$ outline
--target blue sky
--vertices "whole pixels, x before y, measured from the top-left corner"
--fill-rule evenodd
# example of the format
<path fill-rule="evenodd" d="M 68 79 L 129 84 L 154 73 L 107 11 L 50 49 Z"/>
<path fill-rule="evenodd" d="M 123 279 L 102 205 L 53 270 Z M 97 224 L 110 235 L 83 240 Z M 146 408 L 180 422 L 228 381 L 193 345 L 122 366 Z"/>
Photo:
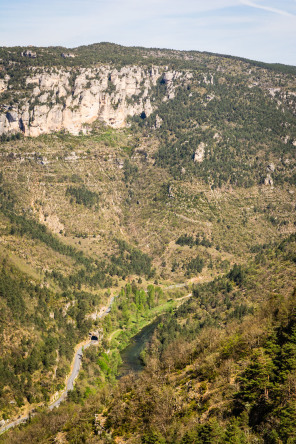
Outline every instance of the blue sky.
<path fill-rule="evenodd" d="M 277 62 L 296 65 L 296 0 L 136 0 L 0 0 L 0 46 L 31 45 L 41 46 L 58 45 L 73 47 L 85 44 L 107 41 L 132 46 L 160 47 L 206 51 L 235 55 L 268 62 Z"/>

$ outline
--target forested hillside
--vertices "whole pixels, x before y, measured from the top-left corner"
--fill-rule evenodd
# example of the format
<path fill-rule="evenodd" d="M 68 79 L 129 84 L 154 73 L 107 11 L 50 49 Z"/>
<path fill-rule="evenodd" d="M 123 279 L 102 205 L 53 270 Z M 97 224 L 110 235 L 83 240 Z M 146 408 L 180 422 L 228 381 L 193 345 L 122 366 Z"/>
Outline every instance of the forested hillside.
<path fill-rule="evenodd" d="M 258 251 L 255 260 L 242 267 L 236 265 L 225 275 L 209 283 L 194 287 L 192 297 L 177 310 L 163 317 L 143 357 L 146 365 L 140 376 L 125 376 L 115 385 L 109 383 L 99 390 L 97 394 L 86 397 L 74 395 L 71 402 L 52 414 L 42 413 L 22 431 L 6 436 L 6 442 L 48 442 L 58 436 L 66 442 L 107 442 L 182 443 L 291 442 L 295 439 L 295 334 L 295 236 L 291 236 L 279 244 L 267 247 Z M 101 373 L 106 371 L 103 365 L 104 359 L 111 363 L 110 357 L 101 352 L 97 355 L 90 354 L 86 361 L 88 367 L 99 366 Z"/>
<path fill-rule="evenodd" d="M 106 43 L 76 48 L 0 48 L 0 351 L 0 427 L 32 412 L 31 423 L 6 433 L 0 439 L 4 442 L 68 442 L 165 443 L 240 442 L 289 443 L 295 441 L 295 250 L 296 212 L 295 161 L 296 137 L 296 68 L 206 53 L 123 47 Z M 122 351 L 142 328 L 153 323 L 157 326 L 141 357 L 143 371 L 119 378 Z M 76 346 L 87 342 L 94 333 L 100 341 L 83 352 L 81 372 L 65 404 L 49 414 L 47 407 L 65 388 Z"/>

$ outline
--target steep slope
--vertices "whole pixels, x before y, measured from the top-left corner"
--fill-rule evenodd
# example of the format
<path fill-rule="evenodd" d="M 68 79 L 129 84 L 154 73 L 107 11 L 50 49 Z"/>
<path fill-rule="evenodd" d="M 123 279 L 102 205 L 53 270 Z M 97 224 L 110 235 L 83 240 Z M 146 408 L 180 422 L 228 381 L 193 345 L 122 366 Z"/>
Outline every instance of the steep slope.
<path fill-rule="evenodd" d="M 106 123 L 115 127 L 124 126 L 127 116 L 144 113 L 149 116 L 153 110 L 149 96 L 149 91 L 161 75 L 157 68 L 149 71 L 136 66 L 127 67 L 119 70 L 109 66 L 101 66 L 97 68 L 76 68 L 72 70 L 51 68 L 46 69 L 33 67 L 27 74 L 26 78 L 22 80 L 24 84 L 23 89 L 14 91 L 14 98 L 17 94 L 17 104 L 11 107 L 3 106 L 7 110 L 6 114 L 2 114 L 0 120 L 0 134 L 12 134 L 21 131 L 27 136 L 36 136 L 56 131 L 65 130 L 75 134 L 88 131 L 88 124 L 99 118 Z M 8 74 L 4 81 L 4 92 L 1 97 L 9 100 L 9 93 L 4 93 L 10 87 L 10 79 Z"/>
<path fill-rule="evenodd" d="M 105 43 L 68 50 L 64 48 L 0 48 L 0 122 L 1 144 L 0 186 L 1 330 L 1 415 L 4 420 L 16 414 L 21 407 L 42 403 L 63 386 L 76 343 L 88 337 L 88 333 L 102 327 L 107 334 L 115 327 L 128 339 L 135 317 L 144 315 L 151 320 L 155 314 L 145 299 L 140 311 L 136 293 L 131 307 L 126 306 L 121 323 L 113 316 L 114 327 L 97 322 L 96 315 L 111 295 L 119 295 L 127 283 L 140 284 L 144 288 L 153 283 L 162 290 L 169 284 L 214 282 L 200 288 L 202 303 L 196 296 L 186 312 L 178 312 L 179 321 L 168 320 L 171 336 L 178 335 L 178 325 L 187 325 L 198 336 L 200 326 L 219 323 L 225 327 L 224 332 L 207 352 L 210 360 L 232 328 L 233 319 L 247 317 L 250 323 L 268 297 L 256 300 L 264 288 L 255 284 L 255 276 L 263 280 L 268 266 L 250 268 L 250 289 L 236 280 L 247 262 L 269 255 L 268 249 L 294 233 L 296 227 L 295 148 L 296 142 L 295 111 L 296 83 L 294 67 L 274 66 L 214 54 L 122 47 Z M 267 284 L 270 292 L 282 283 L 284 296 L 291 294 L 293 259 L 286 262 L 280 249 L 275 249 L 274 280 Z M 155 357 L 151 354 L 148 360 L 156 364 L 162 380 L 167 377 L 167 368 L 161 367 L 161 346 Z M 196 344 L 191 336 L 188 344 L 181 341 L 185 356 Z M 120 427 L 110 419 L 110 428 L 120 435 Z M 285 280 L 281 277 L 282 267 L 290 268 Z M 213 280 L 226 274 L 222 280 Z"/>
<path fill-rule="evenodd" d="M 5 443 L 55 441 L 69 443 L 75 442 L 180 443 L 291 442 L 295 437 L 295 304 L 295 235 L 278 244 L 259 251 L 255 261 L 244 267 L 236 266 L 226 275 L 209 284 L 194 287 L 193 296 L 176 311 L 166 315 L 162 320 L 145 354 L 146 368 L 138 378 L 133 375 L 122 378 L 116 387 L 108 386 L 97 394 L 81 401 L 63 406 L 57 412 L 41 413 L 25 430 L 12 432 L 5 436 Z M 88 366 L 95 366 L 95 358 L 102 360 L 104 355 L 100 354 L 86 361 Z"/>

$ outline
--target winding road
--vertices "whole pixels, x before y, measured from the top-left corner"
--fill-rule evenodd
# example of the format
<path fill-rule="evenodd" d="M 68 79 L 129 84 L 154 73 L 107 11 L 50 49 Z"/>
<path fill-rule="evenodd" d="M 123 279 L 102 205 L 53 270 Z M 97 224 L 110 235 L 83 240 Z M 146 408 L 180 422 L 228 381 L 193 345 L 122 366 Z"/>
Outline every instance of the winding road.
<path fill-rule="evenodd" d="M 66 381 L 66 386 L 63 392 L 59 394 L 59 396 L 56 400 L 49 404 L 48 409 L 52 410 L 60 405 L 66 398 L 69 391 L 74 389 L 74 382 L 78 375 L 80 370 L 83 353 L 85 349 L 94 344 L 97 344 L 97 341 L 90 340 L 90 341 L 79 344 L 76 352 L 74 356 L 71 368 L 72 368 L 71 372 Z M 26 422 L 27 420 L 35 415 L 35 409 L 32 409 L 28 414 L 21 416 L 14 420 L 4 425 L 0 428 L 0 435 L 9 430 L 9 429 Z M 108 306 L 104 308 L 101 313 L 96 317 L 101 318 L 108 314 L 111 310 L 111 307 L 114 301 L 115 297 L 114 295 L 110 300 Z"/>
<path fill-rule="evenodd" d="M 72 368 L 71 372 L 66 381 L 66 386 L 63 392 L 60 393 L 57 399 L 50 403 L 47 407 L 51 410 L 60 405 L 66 398 L 69 391 L 73 389 L 75 380 L 78 375 L 80 370 L 83 353 L 85 349 L 94 344 L 94 345 L 98 343 L 97 341 L 89 340 L 90 341 L 78 344 L 77 349 L 74 356 L 71 368 Z M 0 435 L 12 428 L 25 422 L 35 415 L 35 407 L 26 414 L 22 416 L 20 416 L 16 419 L 4 425 L 0 428 Z M 108 314 L 111 310 L 112 305 L 116 296 L 112 296 L 107 307 L 104 307 L 99 315 L 97 315 L 97 318 L 102 318 Z M 186 286 L 188 284 L 177 284 L 166 287 L 166 289 L 178 288 Z M 181 299 L 191 296 L 191 294 L 180 298 Z"/>
<path fill-rule="evenodd" d="M 80 346 L 79 347 L 75 354 L 74 359 L 72 371 L 67 380 L 65 389 L 53 403 L 49 405 L 49 409 L 51 410 L 56 407 L 57 407 L 66 399 L 67 395 L 68 392 L 74 388 L 74 382 L 78 375 L 80 370 L 82 358 L 83 353 L 84 349 L 88 348 L 92 343 L 97 344 L 97 341 L 90 341 Z"/>
<path fill-rule="evenodd" d="M 83 353 L 83 351 L 91 345 L 95 345 L 99 342 L 91 340 L 91 341 L 85 343 L 79 344 L 73 360 L 72 369 L 71 373 L 68 377 L 66 383 L 66 387 L 64 391 L 59 395 L 58 399 L 49 405 L 49 409 L 51 410 L 54 408 L 60 406 L 61 402 L 65 400 L 68 392 L 74 388 L 74 382 L 78 375 L 80 370 Z M 103 309 L 101 313 L 96 318 L 101 318 L 108 314 L 111 310 L 111 307 L 114 301 L 115 297 L 114 295 L 110 300 L 108 306 Z"/>

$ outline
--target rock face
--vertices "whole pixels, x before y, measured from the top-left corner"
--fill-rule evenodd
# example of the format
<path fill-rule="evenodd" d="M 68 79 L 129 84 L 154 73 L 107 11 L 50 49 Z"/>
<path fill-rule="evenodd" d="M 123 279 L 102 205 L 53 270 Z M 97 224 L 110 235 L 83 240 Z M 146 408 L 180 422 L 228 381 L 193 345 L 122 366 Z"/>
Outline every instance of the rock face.
<path fill-rule="evenodd" d="M 205 154 L 205 150 L 206 146 L 204 142 L 201 142 L 195 152 L 193 156 L 194 163 L 195 162 L 197 162 L 201 163 L 204 159 Z"/>
<path fill-rule="evenodd" d="M 56 234 L 64 230 L 65 227 L 64 226 L 59 220 L 58 216 L 53 214 L 54 215 L 50 215 L 46 216 L 41 212 L 39 214 L 39 221 L 43 224 L 44 224 L 52 231 Z"/>
<path fill-rule="evenodd" d="M 273 187 L 273 180 L 270 173 L 269 172 L 264 180 L 264 184 L 267 186 L 269 186 Z"/>
<path fill-rule="evenodd" d="M 6 83 L 4 79 L 0 79 L 0 93 L 4 92 L 6 89 Z"/>
<path fill-rule="evenodd" d="M 34 52 L 30 50 L 27 50 L 21 53 L 21 54 L 23 57 L 36 58 L 37 56 L 36 52 Z"/>
<path fill-rule="evenodd" d="M 272 163 L 270 163 L 267 167 L 267 171 L 274 172 L 275 170 L 275 165 Z"/>
<path fill-rule="evenodd" d="M 155 129 L 159 129 L 161 127 L 163 120 L 159 117 L 158 113 L 156 116 L 155 125 Z"/>
<path fill-rule="evenodd" d="M 115 128 L 125 127 L 128 116 L 140 115 L 144 113 L 148 117 L 155 109 L 150 100 L 151 90 L 157 83 L 163 79 L 167 86 L 167 93 L 166 100 L 174 97 L 175 80 L 181 78 L 181 73 L 167 71 L 162 73 L 158 67 L 147 69 L 136 66 L 127 66 L 118 70 L 105 65 L 96 68 L 64 69 L 42 69 L 32 67 L 30 76 L 25 79 L 29 93 L 26 99 L 14 106 L 4 106 L 0 112 L 0 134 L 12 134 L 22 131 L 24 135 L 33 137 L 48 133 L 64 130 L 77 135 L 80 131 L 84 131 L 85 124 L 90 124 L 98 119 Z M 6 89 L 6 82 L 0 81 L 0 92 Z M 17 97 L 18 91 L 14 91 Z"/>
<path fill-rule="evenodd" d="M 72 53 L 63 53 L 62 52 L 61 57 L 66 58 L 73 58 L 76 56 Z"/>

